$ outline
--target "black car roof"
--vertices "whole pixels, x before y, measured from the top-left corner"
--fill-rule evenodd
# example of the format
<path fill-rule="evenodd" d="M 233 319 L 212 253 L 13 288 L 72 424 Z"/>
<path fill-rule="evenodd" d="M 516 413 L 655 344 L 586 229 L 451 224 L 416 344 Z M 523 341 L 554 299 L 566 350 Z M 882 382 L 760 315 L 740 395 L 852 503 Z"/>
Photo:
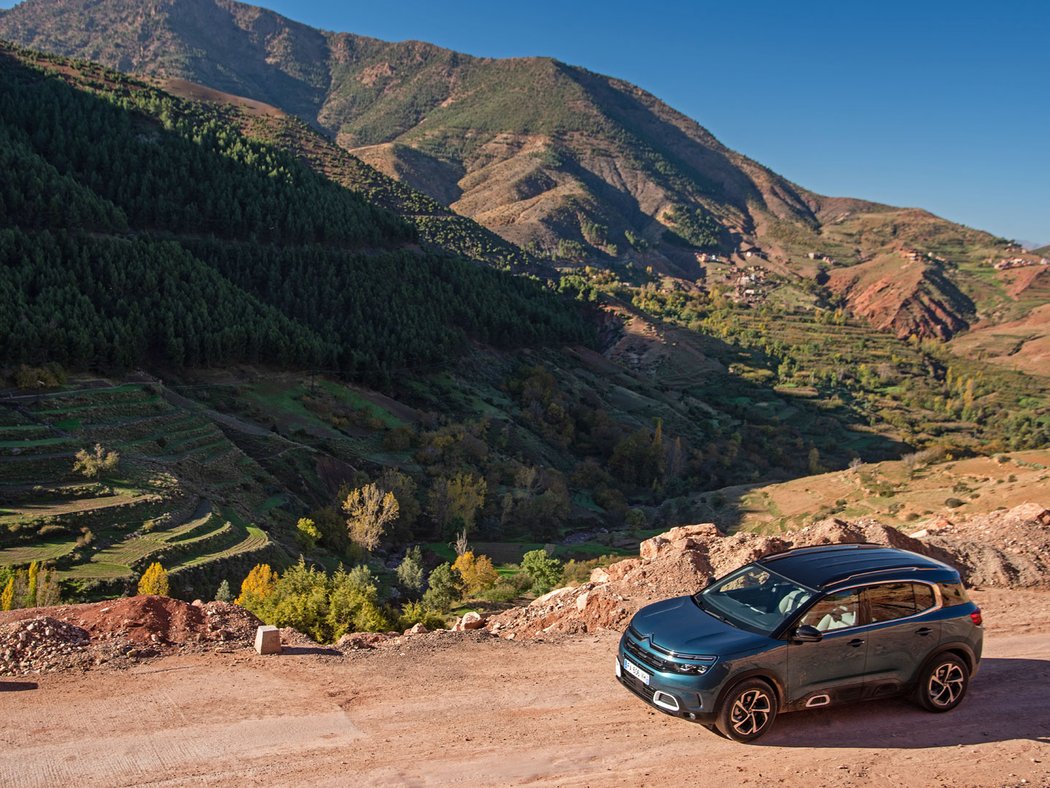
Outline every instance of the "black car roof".
<path fill-rule="evenodd" d="M 846 581 L 863 582 L 868 579 L 891 579 L 900 574 L 904 580 L 910 572 L 926 570 L 954 571 L 945 564 L 919 554 L 882 545 L 861 543 L 828 545 L 799 548 L 761 558 L 756 563 L 764 565 L 778 573 L 812 589 L 823 589 Z"/>

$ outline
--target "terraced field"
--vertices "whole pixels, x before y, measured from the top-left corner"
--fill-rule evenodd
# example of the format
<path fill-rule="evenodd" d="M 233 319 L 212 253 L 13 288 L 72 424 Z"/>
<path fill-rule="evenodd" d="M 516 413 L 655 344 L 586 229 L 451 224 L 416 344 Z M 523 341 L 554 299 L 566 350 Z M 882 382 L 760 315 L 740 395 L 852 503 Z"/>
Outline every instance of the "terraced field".
<path fill-rule="evenodd" d="M 130 587 L 148 563 L 158 560 L 176 577 L 195 569 L 263 553 L 272 544 L 264 528 L 246 524 L 252 519 L 272 528 L 288 498 L 278 496 L 280 484 L 200 413 L 170 405 L 157 385 L 129 384 L 11 397 L 0 400 L 0 565 L 21 566 L 35 560 L 55 567 L 68 593 L 94 595 Z M 118 469 L 94 481 L 73 474 L 74 453 L 97 443 L 122 456 Z"/>

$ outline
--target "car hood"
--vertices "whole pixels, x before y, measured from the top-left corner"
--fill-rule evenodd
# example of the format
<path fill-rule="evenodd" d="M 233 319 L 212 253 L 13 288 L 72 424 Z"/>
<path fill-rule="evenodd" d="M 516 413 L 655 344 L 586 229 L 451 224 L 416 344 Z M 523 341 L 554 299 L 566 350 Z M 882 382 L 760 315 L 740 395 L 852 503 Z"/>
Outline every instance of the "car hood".
<path fill-rule="evenodd" d="M 722 656 L 736 653 L 768 644 L 768 638 L 733 626 L 703 611 L 689 595 L 666 600 L 642 608 L 632 620 L 631 625 L 640 636 L 649 638 L 654 646 L 679 654 Z"/>

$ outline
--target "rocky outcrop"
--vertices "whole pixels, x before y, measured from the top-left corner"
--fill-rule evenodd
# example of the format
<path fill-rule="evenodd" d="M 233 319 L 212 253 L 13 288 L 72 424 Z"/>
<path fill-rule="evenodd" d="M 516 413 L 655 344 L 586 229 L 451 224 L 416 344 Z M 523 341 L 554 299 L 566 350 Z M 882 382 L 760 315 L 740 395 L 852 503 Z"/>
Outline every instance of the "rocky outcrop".
<path fill-rule="evenodd" d="M 875 543 L 920 553 L 957 567 L 970 586 L 1050 588 L 1050 511 L 1038 504 L 1026 505 L 978 517 L 958 524 L 940 520 L 924 524 L 912 536 L 873 520 L 847 521 L 832 518 L 784 535 L 768 536 L 743 532 L 725 536 L 711 523 L 678 527 L 640 543 L 640 558 L 622 561 L 593 571 L 589 581 L 578 586 L 555 589 L 526 606 L 506 611 L 492 618 L 486 629 L 503 637 L 526 638 L 558 633 L 583 633 L 606 629 L 622 629 L 634 612 L 653 601 L 703 590 L 714 578 L 761 557 L 795 547 L 850 543 Z"/>

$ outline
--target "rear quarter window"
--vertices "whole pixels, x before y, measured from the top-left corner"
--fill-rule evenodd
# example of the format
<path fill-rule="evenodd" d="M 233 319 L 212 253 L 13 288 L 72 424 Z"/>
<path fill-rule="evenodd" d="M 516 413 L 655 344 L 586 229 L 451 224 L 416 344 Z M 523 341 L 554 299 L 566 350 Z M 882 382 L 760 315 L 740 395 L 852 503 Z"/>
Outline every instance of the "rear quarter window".
<path fill-rule="evenodd" d="M 916 612 L 921 612 L 934 607 L 935 603 L 934 591 L 932 587 L 923 583 L 913 583 L 914 591 Z"/>
<path fill-rule="evenodd" d="M 941 594 L 943 607 L 947 607 L 965 604 L 970 601 L 964 587 L 961 583 L 939 583 L 938 586 Z"/>
<path fill-rule="evenodd" d="M 914 584 L 909 582 L 877 584 L 865 589 L 863 593 L 868 605 L 872 623 L 888 621 L 913 615 L 916 611 Z"/>

